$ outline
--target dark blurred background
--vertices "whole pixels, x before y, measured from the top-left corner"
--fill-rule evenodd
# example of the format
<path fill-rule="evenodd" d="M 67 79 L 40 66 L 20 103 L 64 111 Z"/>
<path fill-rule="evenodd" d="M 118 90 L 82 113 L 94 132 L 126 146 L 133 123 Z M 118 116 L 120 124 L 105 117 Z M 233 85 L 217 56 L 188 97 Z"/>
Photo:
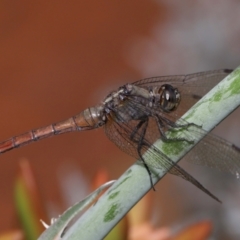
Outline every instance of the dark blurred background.
<path fill-rule="evenodd" d="M 3 140 L 32 129 L 65 119 L 100 101 L 113 89 L 127 82 L 157 75 L 184 74 L 220 68 L 236 68 L 240 63 L 240 2 L 236 0 L 224 1 L 204 0 L 193 1 L 189 0 L 179 1 L 168 0 L 162 1 L 137 0 L 127 1 L 114 1 L 110 0 L 100 1 L 32 1 L 28 0 L 18 1 L 1 0 L 0 5 L 0 105 L 1 113 L 0 122 L 1 140 Z M 82 173 L 87 185 L 99 168 L 106 168 L 112 180 L 118 178 L 135 160 L 123 153 L 107 139 L 102 129 L 79 133 L 77 132 L 50 138 L 1 155 L 0 182 L 0 215 L 0 232 L 18 225 L 13 202 L 13 187 L 19 160 L 24 157 L 30 161 L 34 169 L 41 192 L 51 217 L 55 217 L 73 202 L 81 199 L 84 195 L 78 194 L 79 185 L 69 189 L 72 176 L 76 176 L 74 183 L 81 183 L 78 173 Z M 183 164 L 187 170 L 223 201 L 222 205 L 216 202 L 190 184 L 171 176 L 166 176 L 156 187 L 154 221 L 157 226 L 176 226 L 197 219 L 207 217 L 213 220 L 216 239 L 240 239 L 240 181 L 233 177 L 200 167 Z M 240 146 L 239 111 L 235 111 L 217 130 L 220 135 Z"/>

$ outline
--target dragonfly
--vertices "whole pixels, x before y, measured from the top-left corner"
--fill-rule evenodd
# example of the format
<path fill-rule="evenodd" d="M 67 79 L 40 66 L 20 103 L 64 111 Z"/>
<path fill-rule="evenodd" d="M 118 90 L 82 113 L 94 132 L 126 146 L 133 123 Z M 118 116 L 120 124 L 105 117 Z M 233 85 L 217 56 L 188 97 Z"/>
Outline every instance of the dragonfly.
<path fill-rule="evenodd" d="M 169 137 L 165 132 L 181 128 L 187 129 L 192 124 L 185 121 L 179 122 L 180 117 L 212 88 L 230 73 L 233 70 L 223 69 L 184 75 L 163 76 L 147 78 L 128 84 L 123 85 L 116 90 L 107 95 L 103 101 L 96 105 L 88 108 L 76 115 L 66 120 L 51 124 L 13 137 L 0 143 L 0 154 L 11 150 L 48 137 L 74 131 L 83 131 L 103 127 L 107 137 L 119 147 L 123 151 L 142 162 L 149 174 L 152 187 L 154 189 L 151 172 L 150 168 L 168 169 L 169 173 L 180 177 L 190 182 L 214 199 L 220 202 L 221 201 L 192 176 L 152 144 L 158 139 L 167 142 L 181 141 L 190 142 L 188 136 L 192 134 L 201 134 L 205 136 L 190 152 L 188 159 L 191 163 L 199 164 L 231 173 L 236 175 L 240 170 L 240 148 L 215 135 L 208 133 L 199 126 L 197 131 L 193 131 L 189 128 L 189 134 L 180 138 Z M 143 156 L 146 151 L 148 151 L 148 160 Z"/>

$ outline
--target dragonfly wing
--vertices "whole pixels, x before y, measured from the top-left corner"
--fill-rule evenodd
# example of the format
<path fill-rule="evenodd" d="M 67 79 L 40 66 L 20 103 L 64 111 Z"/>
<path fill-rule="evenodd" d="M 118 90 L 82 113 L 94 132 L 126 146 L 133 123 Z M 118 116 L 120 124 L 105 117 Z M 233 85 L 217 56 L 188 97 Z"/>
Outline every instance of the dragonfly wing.
<path fill-rule="evenodd" d="M 167 83 L 171 84 L 179 90 L 181 94 L 181 101 L 178 108 L 174 111 L 170 113 L 166 113 L 162 112 L 161 115 L 173 122 L 177 120 L 194 104 L 213 87 L 230 73 L 233 71 L 224 69 L 223 70 L 219 70 L 197 73 L 186 75 L 171 76 L 150 78 L 141 80 L 135 83 L 136 85 L 144 87 L 151 86 L 160 86 L 163 84 Z M 208 134 L 203 130 L 199 130 L 196 132 L 192 132 L 192 134 L 201 134 L 202 136 L 206 135 L 185 157 L 189 162 L 205 166 L 236 175 L 238 178 L 240 171 L 240 149 L 233 144 L 226 141 L 212 134 Z M 186 123 L 182 120 L 182 124 L 188 124 Z"/>
<path fill-rule="evenodd" d="M 196 73 L 184 75 L 161 76 L 160 76 L 142 79 L 133 83 L 134 85 L 142 87 L 156 86 L 160 86 L 164 84 L 171 84 L 174 86 L 180 86 L 184 85 L 191 86 L 191 84 L 196 85 L 200 87 L 204 85 L 202 90 L 199 91 L 203 93 L 203 95 L 219 82 L 233 71 L 234 70 L 225 69 L 222 69 L 218 70 L 214 70 Z"/>
<path fill-rule="evenodd" d="M 188 181 L 204 192 L 211 197 L 217 201 L 221 203 L 221 201 L 208 190 L 199 182 L 193 177 L 178 165 L 177 164 L 171 169 L 170 169 L 169 173 L 175 175 L 184 179 Z"/>
<path fill-rule="evenodd" d="M 195 164 L 209 167 L 224 172 L 230 173 L 238 177 L 240 173 L 240 150 L 237 146 L 215 135 L 211 134 L 207 134 L 184 158 L 189 162 Z"/>
<path fill-rule="evenodd" d="M 175 118 L 180 117 L 190 108 L 203 96 L 217 84 L 229 74 L 233 71 L 226 69 L 222 69 L 220 70 L 216 70 L 197 73 L 185 75 L 162 76 L 143 79 L 133 83 L 133 84 L 138 86 L 147 88 L 152 87 L 158 87 L 164 84 L 171 84 L 172 86 L 177 88 L 181 95 L 181 100 L 179 105 L 177 109 L 170 114 L 175 116 Z"/>
<path fill-rule="evenodd" d="M 139 140 L 141 138 L 140 131 L 136 131 L 133 138 L 132 134 L 135 130 L 139 122 L 133 120 L 126 123 L 124 117 L 124 112 L 132 110 L 131 102 L 129 102 L 126 108 L 121 112 L 122 108 L 115 111 L 113 108 L 108 116 L 108 120 L 104 128 L 105 132 L 109 139 L 113 142 L 123 151 L 137 159 L 140 157 L 137 151 Z M 218 198 L 216 197 L 205 188 L 194 178 L 175 163 L 158 149 L 149 142 L 147 138 L 144 138 L 141 148 L 141 155 L 148 166 L 152 169 L 159 169 L 168 170 L 170 173 L 180 177 L 190 182 L 210 196 L 216 200 L 220 202 Z M 139 111 L 143 108 L 139 106 Z"/>

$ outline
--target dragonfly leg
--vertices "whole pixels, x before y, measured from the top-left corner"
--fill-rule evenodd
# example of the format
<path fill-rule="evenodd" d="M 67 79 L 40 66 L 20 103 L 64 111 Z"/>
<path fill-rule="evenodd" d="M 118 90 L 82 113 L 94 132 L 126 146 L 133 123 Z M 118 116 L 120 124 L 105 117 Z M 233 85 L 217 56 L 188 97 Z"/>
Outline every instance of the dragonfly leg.
<path fill-rule="evenodd" d="M 194 123 L 190 123 L 186 121 L 187 122 L 182 124 L 174 122 L 162 116 L 161 115 L 162 122 L 166 122 L 167 125 L 173 128 L 188 128 L 189 126 L 193 126 L 199 128 L 203 127 Z M 158 119 L 159 118 L 161 117 L 157 115 Z"/>
<path fill-rule="evenodd" d="M 137 149 L 138 154 L 146 169 L 149 175 L 151 184 L 153 190 L 156 191 L 154 187 L 154 185 L 152 179 L 152 174 L 147 164 L 142 156 L 141 151 L 143 145 L 144 147 L 144 139 L 146 132 L 148 124 L 148 119 L 143 119 L 145 120 L 140 121 L 136 128 L 140 129 L 140 127 L 144 124 L 142 131 L 140 135 L 139 141 L 136 143 L 138 144 Z M 137 131 L 133 134 L 136 135 Z M 139 125 L 141 126 L 138 126 Z"/>
<path fill-rule="evenodd" d="M 130 136 L 130 139 L 133 140 L 134 140 L 134 138 L 136 134 L 144 123 L 146 122 L 146 119 L 142 120 L 141 120 L 134 129 Z"/>
<path fill-rule="evenodd" d="M 173 138 L 167 137 L 165 133 L 164 128 L 166 124 L 174 129 L 174 127 L 177 128 L 181 127 L 186 128 L 191 125 L 197 126 L 195 124 L 191 123 L 185 125 L 181 125 L 181 126 L 176 124 L 161 117 L 161 118 L 157 115 L 154 116 L 154 117 L 157 123 L 158 127 L 161 137 L 161 139 L 165 142 L 166 142 L 184 141 L 190 144 L 194 143 L 194 141 L 189 140 L 185 138 L 177 137 Z M 161 120 L 164 119 L 164 121 Z"/>

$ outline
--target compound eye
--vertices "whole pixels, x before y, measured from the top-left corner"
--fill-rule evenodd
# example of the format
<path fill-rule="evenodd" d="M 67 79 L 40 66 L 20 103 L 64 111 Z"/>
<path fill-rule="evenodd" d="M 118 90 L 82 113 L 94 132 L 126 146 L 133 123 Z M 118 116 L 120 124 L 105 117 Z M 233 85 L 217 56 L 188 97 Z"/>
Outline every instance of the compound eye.
<path fill-rule="evenodd" d="M 180 101 L 180 94 L 177 89 L 172 86 L 168 84 L 163 84 L 165 85 L 162 85 L 159 92 L 160 94 L 160 104 L 162 107 L 164 111 L 169 112 L 175 110 L 178 105 Z"/>

